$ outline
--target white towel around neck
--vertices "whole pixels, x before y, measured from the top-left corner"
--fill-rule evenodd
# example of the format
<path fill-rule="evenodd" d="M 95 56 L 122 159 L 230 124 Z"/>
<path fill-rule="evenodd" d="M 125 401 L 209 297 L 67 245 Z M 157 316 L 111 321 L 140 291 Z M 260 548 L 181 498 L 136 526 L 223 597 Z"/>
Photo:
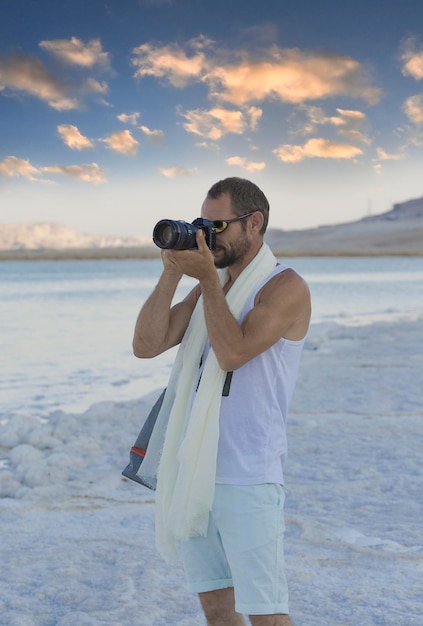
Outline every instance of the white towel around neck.
<path fill-rule="evenodd" d="M 171 561 L 177 554 L 177 542 L 187 540 L 190 536 L 205 535 L 214 495 L 221 397 L 226 372 L 221 369 L 213 350 L 209 350 L 197 391 L 193 391 L 199 374 L 198 370 L 207 339 L 207 332 L 203 309 L 202 297 L 199 298 L 176 357 L 165 396 L 147 452 L 145 459 L 140 468 L 140 475 L 153 476 L 158 465 L 156 500 L 156 541 L 159 551 L 166 560 Z M 256 256 L 237 278 L 226 295 L 227 304 L 233 316 L 238 319 L 248 298 L 255 288 L 269 275 L 277 263 L 276 259 L 268 246 L 264 243 Z M 219 273 L 222 286 L 226 283 L 230 273 L 225 269 Z"/>

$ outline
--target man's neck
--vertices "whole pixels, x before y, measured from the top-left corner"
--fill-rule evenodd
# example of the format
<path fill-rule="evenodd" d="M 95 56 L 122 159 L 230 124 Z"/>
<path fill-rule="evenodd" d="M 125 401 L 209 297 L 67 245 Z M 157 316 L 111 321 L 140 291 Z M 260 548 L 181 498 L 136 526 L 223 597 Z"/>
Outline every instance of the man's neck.
<path fill-rule="evenodd" d="M 239 262 L 235 263 L 228 268 L 229 276 L 230 278 L 228 282 L 232 285 L 238 277 L 242 272 L 251 262 L 256 256 L 261 248 L 263 244 L 263 240 L 260 240 L 257 245 L 252 245 L 247 253 Z"/>

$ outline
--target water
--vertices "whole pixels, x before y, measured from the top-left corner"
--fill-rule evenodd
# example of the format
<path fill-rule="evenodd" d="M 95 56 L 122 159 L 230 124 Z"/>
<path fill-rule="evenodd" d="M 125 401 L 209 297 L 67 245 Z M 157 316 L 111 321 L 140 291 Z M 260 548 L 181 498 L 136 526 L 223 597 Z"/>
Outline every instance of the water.
<path fill-rule="evenodd" d="M 5 420 L 14 414 L 46 416 L 52 410 L 82 411 L 98 401 L 123 401 L 136 398 L 165 385 L 174 356 L 174 350 L 152 361 L 135 359 L 131 350 L 132 333 L 137 313 L 156 282 L 161 270 L 161 260 L 109 260 L 103 261 L 0 262 L 0 321 L 1 345 L 0 368 L 0 417 Z M 292 264 L 307 280 L 311 289 L 313 302 L 313 323 L 336 320 L 345 322 L 357 316 L 375 318 L 388 314 L 423 310 L 423 258 L 300 258 L 292 260 Z M 184 278 L 177 292 L 178 299 L 187 292 L 195 282 Z"/>

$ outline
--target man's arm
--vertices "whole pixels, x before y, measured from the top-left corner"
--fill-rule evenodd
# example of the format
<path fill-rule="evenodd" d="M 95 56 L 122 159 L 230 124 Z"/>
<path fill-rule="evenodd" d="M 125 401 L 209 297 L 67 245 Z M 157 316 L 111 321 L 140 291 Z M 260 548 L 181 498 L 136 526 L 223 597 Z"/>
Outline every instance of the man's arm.
<path fill-rule="evenodd" d="M 257 296 L 254 308 L 248 313 L 240 326 L 229 310 L 222 290 L 210 276 L 200 281 L 203 295 L 205 316 L 210 341 L 220 365 L 226 371 L 234 371 L 272 346 L 282 337 L 289 340 L 301 340 L 307 332 L 310 316 L 310 298 L 307 286 L 301 277 L 292 270 L 287 269 L 272 279 Z"/>
<path fill-rule="evenodd" d="M 172 300 L 182 275 L 180 271 L 175 270 L 164 258 L 165 265 L 161 276 L 153 292 L 143 306 L 138 316 L 135 327 L 133 341 L 133 351 L 136 356 L 142 358 L 151 358 L 180 343 L 187 327 L 198 297 L 198 288 L 194 288 L 183 301 L 171 307 Z"/>
<path fill-rule="evenodd" d="M 221 286 L 211 253 L 200 230 L 197 236 L 198 251 L 179 252 L 176 260 L 180 271 L 199 280 L 204 304 L 204 311 L 210 342 L 221 368 L 226 371 L 233 371 L 266 350 L 283 337 L 289 340 L 298 340 L 303 338 L 307 332 L 311 310 L 309 290 L 304 280 L 291 269 L 287 269 L 269 281 L 257 296 L 254 308 L 247 315 L 241 325 L 233 316 L 227 305 L 224 291 Z"/>

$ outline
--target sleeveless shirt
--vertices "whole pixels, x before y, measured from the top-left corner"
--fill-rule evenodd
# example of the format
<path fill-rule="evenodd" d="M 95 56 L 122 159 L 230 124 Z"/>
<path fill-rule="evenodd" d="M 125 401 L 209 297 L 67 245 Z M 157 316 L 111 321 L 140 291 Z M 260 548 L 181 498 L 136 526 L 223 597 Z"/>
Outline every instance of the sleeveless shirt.
<path fill-rule="evenodd" d="M 222 396 L 220 416 L 220 431 L 218 445 L 216 483 L 243 485 L 261 484 L 270 482 L 283 484 L 283 469 L 287 456 L 287 443 L 286 430 L 288 407 L 294 391 L 301 355 L 305 340 L 294 341 L 282 338 L 272 346 L 233 372 L 228 372 Z M 245 306 L 238 321 L 240 324 L 249 311 L 253 309 L 257 294 L 269 280 L 279 273 L 287 269 L 287 265 L 278 265 L 256 290 L 252 293 Z"/>

